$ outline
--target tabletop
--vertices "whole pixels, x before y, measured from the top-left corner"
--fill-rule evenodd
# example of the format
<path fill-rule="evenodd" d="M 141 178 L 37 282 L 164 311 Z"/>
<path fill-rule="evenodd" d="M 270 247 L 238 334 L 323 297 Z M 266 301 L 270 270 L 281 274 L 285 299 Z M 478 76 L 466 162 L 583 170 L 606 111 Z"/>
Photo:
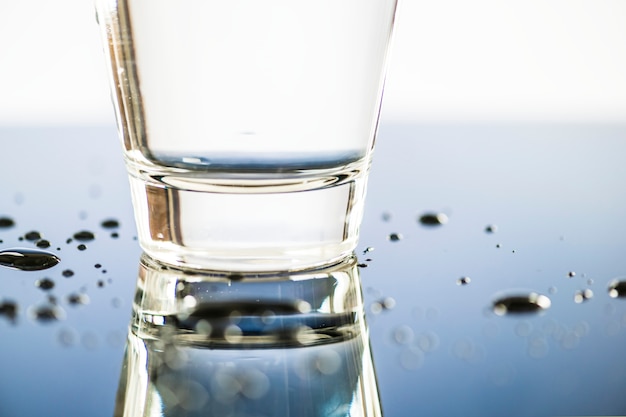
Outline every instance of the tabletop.
<path fill-rule="evenodd" d="M 377 139 L 357 255 L 380 397 L 385 416 L 573 416 L 626 415 L 626 362 L 623 358 L 626 344 L 626 125 L 524 124 L 418 125 L 383 123 Z M 121 149 L 114 126 L 90 127 L 0 127 L 0 171 L 3 181 L 0 203 L 0 416 L 113 416 L 140 257 Z M 25 270 L 9 263 L 13 248 L 42 249 L 54 254 L 59 264 L 44 270 Z"/>

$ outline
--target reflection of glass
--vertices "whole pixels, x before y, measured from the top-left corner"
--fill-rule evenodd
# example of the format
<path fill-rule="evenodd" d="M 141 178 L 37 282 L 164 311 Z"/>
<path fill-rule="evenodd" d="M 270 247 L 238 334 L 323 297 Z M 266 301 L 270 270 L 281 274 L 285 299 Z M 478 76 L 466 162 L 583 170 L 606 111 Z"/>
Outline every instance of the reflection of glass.
<path fill-rule="evenodd" d="M 365 321 L 358 272 L 354 258 L 348 258 L 329 268 L 291 274 L 258 276 L 182 271 L 163 266 L 144 255 L 141 260 L 136 296 L 118 394 L 115 417 L 167 416 L 381 416 L 381 410 Z"/>

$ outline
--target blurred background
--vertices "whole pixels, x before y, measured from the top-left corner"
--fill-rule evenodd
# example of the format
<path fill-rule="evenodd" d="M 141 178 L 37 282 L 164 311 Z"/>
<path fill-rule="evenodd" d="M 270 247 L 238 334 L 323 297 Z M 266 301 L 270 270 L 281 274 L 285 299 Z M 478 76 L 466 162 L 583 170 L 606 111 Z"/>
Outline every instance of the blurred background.
<path fill-rule="evenodd" d="M 611 123 L 626 122 L 626 0 L 436 0 L 404 0 L 401 6 L 394 46 L 390 63 L 382 117 L 383 122 L 411 121 L 424 123 L 536 121 L 543 122 L 590 122 Z M 100 125 L 114 122 L 104 68 L 104 61 L 92 0 L 3 0 L 0 4 L 0 125 Z"/>

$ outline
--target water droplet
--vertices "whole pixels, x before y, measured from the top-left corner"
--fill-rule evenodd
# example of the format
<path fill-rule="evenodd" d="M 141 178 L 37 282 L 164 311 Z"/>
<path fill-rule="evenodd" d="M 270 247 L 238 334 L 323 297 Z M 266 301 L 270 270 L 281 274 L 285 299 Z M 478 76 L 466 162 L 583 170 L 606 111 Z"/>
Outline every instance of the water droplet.
<path fill-rule="evenodd" d="M 385 297 L 381 302 L 381 304 L 385 310 L 390 310 L 394 308 L 396 304 L 396 300 L 392 297 Z"/>
<path fill-rule="evenodd" d="M 439 343 L 439 338 L 437 334 L 430 332 L 426 332 L 417 336 L 415 344 L 418 347 L 424 352 L 427 353 L 435 351 L 438 347 L 440 342 Z"/>
<path fill-rule="evenodd" d="M 67 269 L 62 272 L 62 275 L 67 278 L 72 277 L 74 274 L 73 270 Z"/>
<path fill-rule="evenodd" d="M 546 296 L 533 292 L 526 294 L 520 294 L 505 296 L 498 299 L 493 302 L 493 310 L 496 315 L 502 316 L 512 314 L 536 313 L 547 309 L 550 307 L 551 303 L 550 299 Z"/>
<path fill-rule="evenodd" d="M 78 250 L 83 251 L 87 249 L 87 246 L 83 244 L 79 244 L 77 247 Z"/>
<path fill-rule="evenodd" d="M 48 248 L 51 246 L 51 245 L 49 241 L 44 239 L 40 239 L 34 244 L 38 247 L 43 249 Z"/>
<path fill-rule="evenodd" d="M 13 227 L 15 225 L 15 221 L 12 219 L 8 217 L 0 217 L 0 228 L 4 229 L 7 228 Z"/>
<path fill-rule="evenodd" d="M 49 278 L 42 278 L 44 279 L 37 280 L 35 283 L 36 286 L 44 290 L 48 290 L 54 288 L 55 285 L 54 281 Z"/>
<path fill-rule="evenodd" d="M 497 230 L 499 228 L 495 225 L 487 225 L 485 228 L 485 232 L 488 233 L 495 233 Z"/>
<path fill-rule="evenodd" d="M 610 298 L 622 298 L 626 297 L 626 280 L 622 279 L 613 279 L 609 284 L 608 290 Z"/>
<path fill-rule="evenodd" d="M 422 225 L 429 226 L 437 226 L 446 224 L 448 221 L 448 216 L 442 213 L 426 213 L 419 217 L 419 221 Z"/>
<path fill-rule="evenodd" d="M 576 272 L 572 271 L 568 272 L 568 277 L 570 277 L 571 278 L 576 276 Z"/>
<path fill-rule="evenodd" d="M 423 363 L 424 354 L 417 346 L 407 345 L 402 351 L 399 356 L 400 365 L 407 370 L 413 370 L 417 369 L 421 367 Z"/>
<path fill-rule="evenodd" d="M 110 229 L 117 228 L 120 226 L 119 221 L 114 219 L 107 219 L 103 221 L 102 220 L 101 227 L 102 227 L 106 229 Z"/>
<path fill-rule="evenodd" d="M 18 309 L 18 304 L 12 301 L 6 301 L 6 300 L 1 303 L 0 304 L 0 316 L 5 316 L 11 321 L 15 321 L 17 315 Z"/>
<path fill-rule="evenodd" d="M 388 240 L 394 242 L 400 241 L 402 239 L 402 235 L 398 233 L 392 233 L 388 235 Z"/>
<path fill-rule="evenodd" d="M 42 238 L 40 232 L 36 231 L 30 231 L 24 235 L 24 238 L 29 241 L 36 241 Z"/>
<path fill-rule="evenodd" d="M 457 278 L 456 284 L 460 286 L 469 284 L 471 281 L 470 277 L 467 277 L 465 276 L 458 279 Z"/>
<path fill-rule="evenodd" d="M 58 264 L 61 260 L 57 256 L 49 252 L 33 249 L 15 248 L 0 251 L 0 265 L 7 267 L 24 271 L 34 271 L 48 269 Z"/>
<path fill-rule="evenodd" d="M 95 234 L 89 231 L 84 230 L 76 233 L 73 236 L 74 239 L 83 242 L 90 241 L 94 239 L 95 239 Z"/>
<path fill-rule="evenodd" d="M 393 332 L 393 339 L 396 343 L 404 345 L 404 344 L 408 344 L 413 341 L 414 335 L 412 328 L 407 325 L 399 325 Z"/>
<path fill-rule="evenodd" d="M 86 294 L 78 293 L 72 293 L 74 294 L 70 294 L 67 298 L 68 303 L 72 305 L 83 305 L 88 304 L 90 300 L 88 296 Z"/>
<path fill-rule="evenodd" d="M 48 322 L 62 319 L 66 316 L 64 310 L 59 307 L 55 305 L 50 304 L 46 304 L 31 309 L 30 314 L 33 319 L 43 322 Z"/>
<path fill-rule="evenodd" d="M 59 330 L 56 338 L 60 344 L 65 347 L 69 347 L 75 345 L 78 338 L 77 332 L 72 329 L 66 328 Z"/>
<path fill-rule="evenodd" d="M 593 291 L 590 289 L 586 289 L 584 290 L 580 290 L 575 293 L 574 297 L 574 301 L 577 303 L 582 303 L 592 298 L 593 296 Z"/>

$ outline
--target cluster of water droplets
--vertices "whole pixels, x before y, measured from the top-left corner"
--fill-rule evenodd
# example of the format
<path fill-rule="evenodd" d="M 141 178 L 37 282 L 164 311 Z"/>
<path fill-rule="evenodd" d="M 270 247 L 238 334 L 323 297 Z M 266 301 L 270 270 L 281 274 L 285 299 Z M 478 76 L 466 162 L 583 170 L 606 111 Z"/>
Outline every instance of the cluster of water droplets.
<path fill-rule="evenodd" d="M 533 325 L 523 318 L 530 317 L 539 317 L 554 304 L 548 295 L 532 290 L 510 290 L 503 291 L 490 300 L 485 300 L 487 305 L 487 315 L 498 317 L 514 317 L 520 320 L 515 327 L 515 334 L 525 340 L 529 357 L 539 359 L 547 356 L 551 345 L 555 345 L 562 349 L 567 350 L 575 348 L 581 339 L 591 333 L 588 322 L 582 321 L 572 326 L 567 326 L 549 319 L 542 325 Z M 406 369 L 416 369 L 421 367 L 426 356 L 439 348 L 439 338 L 435 331 L 422 331 L 418 334 L 411 325 L 404 323 L 391 330 L 391 341 L 401 348 L 399 355 L 400 365 Z M 477 362 L 484 356 L 485 347 L 467 338 L 462 338 L 453 342 L 449 350 L 455 357 L 468 362 Z M 370 287 L 368 291 L 374 299 L 369 306 L 369 314 L 377 315 L 392 310 L 396 307 L 396 299 Z M 426 228 L 433 229 L 447 225 L 450 219 L 445 213 L 428 212 L 417 216 L 417 223 Z M 626 277 L 611 279 L 607 286 L 607 293 L 610 298 L 626 298 Z M 571 300 L 577 304 L 587 303 L 594 298 L 594 290 L 583 287 L 573 292 Z M 401 244 L 405 236 L 397 230 L 386 235 L 386 240 L 392 244 Z M 572 270 L 564 272 L 567 279 L 584 279 L 588 287 L 596 281 L 590 278 L 585 280 L 585 274 L 579 274 Z M 614 334 L 618 328 L 626 327 L 626 313 L 621 322 L 613 321 L 606 331 L 607 334 Z M 469 276 L 460 276 L 455 279 L 456 286 L 463 287 L 470 285 L 474 281 Z M 484 234 L 495 235 L 499 229 L 496 224 L 489 224 L 483 227 Z M 384 212 L 381 218 L 385 222 L 390 222 L 392 218 L 391 212 Z M 548 294 L 557 294 L 557 287 L 553 285 L 548 290 Z M 502 383 L 510 378 L 494 378 L 494 383 Z M 363 251 L 363 255 L 369 255 L 373 248 L 369 247 Z M 495 246 L 498 250 L 504 246 L 498 242 Z M 490 322 L 492 326 L 497 330 L 498 326 L 495 322 Z M 485 332 L 494 334 L 494 330 Z M 565 240 L 561 235 L 560 240 Z"/>
<path fill-rule="evenodd" d="M 0 247 L 0 267 L 27 272 L 41 272 L 46 271 L 44 276 L 38 275 L 33 282 L 34 286 L 42 290 L 47 295 L 45 300 L 42 304 L 29 306 L 25 309 L 27 317 L 42 323 L 63 320 L 68 315 L 56 296 L 52 294 L 56 286 L 56 282 L 53 277 L 62 263 L 61 253 L 63 245 L 56 246 L 56 249 L 49 249 L 53 246 L 40 230 L 30 230 L 17 237 L 17 246 L 11 247 Z M 96 239 L 96 234 L 88 230 L 79 230 L 65 240 L 65 246 L 78 242 L 74 249 L 85 252 L 88 244 Z M 16 323 L 21 310 L 19 303 L 13 299 L 0 299 L 0 314 L 14 324 Z M 71 292 L 64 297 L 66 303 L 71 306 L 75 306 L 89 304 L 90 299 L 84 288 L 79 291 Z M 106 219 L 100 223 L 102 229 L 111 232 L 111 238 L 119 237 L 118 229 L 120 225 L 116 219 Z M 10 217 L 3 215 L 0 219 L 0 232 L 15 228 L 18 224 Z M 75 276 L 74 269 L 66 268 L 59 271 L 58 275 L 64 279 L 69 279 Z M 93 266 L 105 275 L 107 271 L 100 263 Z M 104 286 L 104 280 L 98 280 L 98 287 Z M 6 245 L 5 240 L 0 240 L 1 244 Z M 34 247 L 24 247 L 30 244 Z M 68 340 L 65 336 L 62 340 Z"/>

